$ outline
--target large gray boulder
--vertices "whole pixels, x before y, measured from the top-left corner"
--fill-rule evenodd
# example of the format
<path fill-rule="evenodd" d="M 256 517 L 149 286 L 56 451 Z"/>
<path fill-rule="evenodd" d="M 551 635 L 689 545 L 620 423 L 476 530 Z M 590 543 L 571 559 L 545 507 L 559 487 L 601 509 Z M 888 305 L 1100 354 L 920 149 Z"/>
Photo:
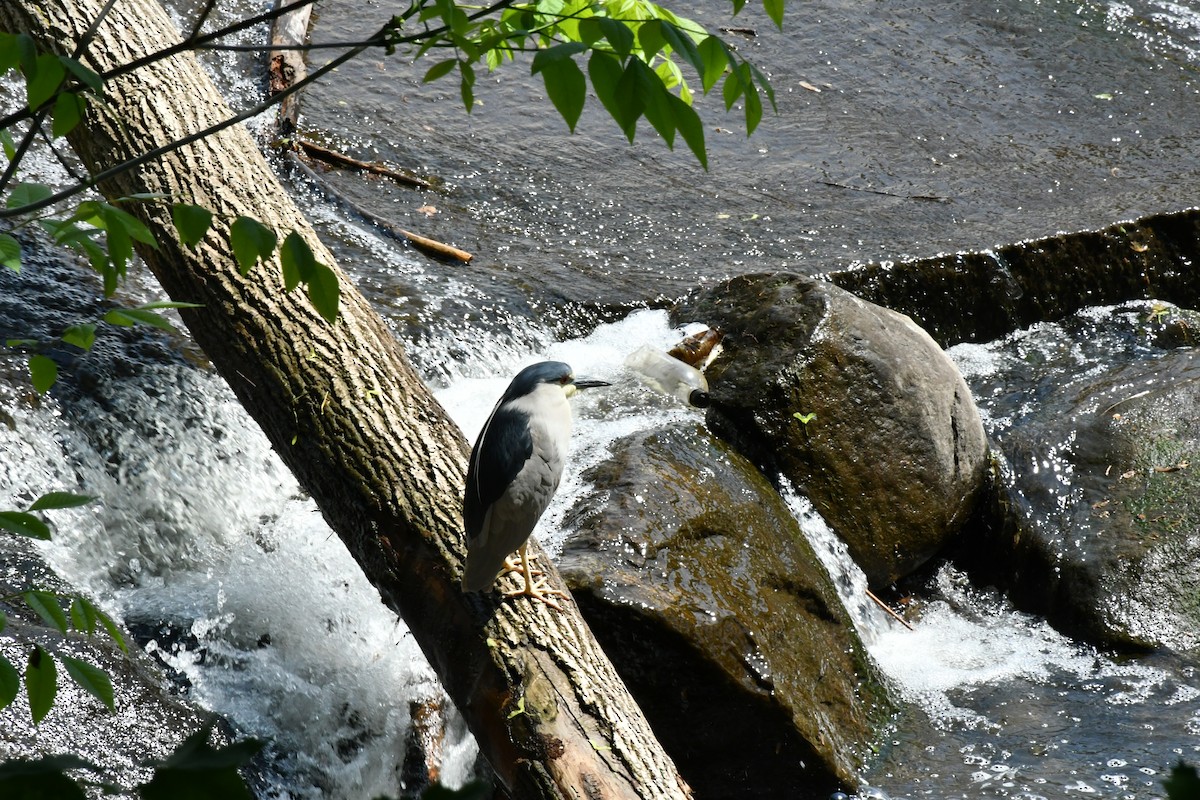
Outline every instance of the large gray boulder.
<path fill-rule="evenodd" d="M 959 559 L 978 578 L 1005 588 L 1019 607 L 1042 615 L 1063 631 L 1105 646 L 1167 648 L 1200 655 L 1200 354 L 1195 347 L 1200 316 L 1146 303 L 1136 307 L 1096 313 L 1033 330 L 990 349 L 997 367 L 980 382 L 998 423 L 992 435 L 1003 458 L 989 532 L 964 549 Z"/>
<path fill-rule="evenodd" d="M 623 439 L 614 446 L 614 457 L 585 474 L 595 491 L 577 506 L 569 523 L 578 531 L 567 541 L 557 563 L 591 628 L 615 664 L 686 780 L 705 796 L 717 798 L 825 798 L 839 786 L 852 788 L 894 706 L 832 583 L 786 504 L 756 468 L 697 425 L 683 425 Z"/>
<path fill-rule="evenodd" d="M 974 401 L 955 365 L 924 331 L 903 315 L 864 301 L 834 285 L 790 273 L 739 277 L 705 291 L 676 309 L 675 316 L 721 327 L 726 333 L 722 355 L 707 370 L 713 403 L 709 413 L 709 426 L 770 475 L 781 473 L 811 499 L 874 585 L 887 585 L 919 568 L 957 533 L 976 505 L 985 475 L 987 442 Z"/>

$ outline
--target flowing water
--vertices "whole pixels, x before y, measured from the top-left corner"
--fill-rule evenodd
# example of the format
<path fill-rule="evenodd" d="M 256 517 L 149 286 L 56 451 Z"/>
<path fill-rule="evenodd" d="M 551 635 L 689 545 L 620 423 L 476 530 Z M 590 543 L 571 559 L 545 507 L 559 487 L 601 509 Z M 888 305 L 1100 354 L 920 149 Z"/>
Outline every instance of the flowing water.
<path fill-rule="evenodd" d="M 1161 2 L 829 2 L 791 3 L 785 35 L 752 13 L 740 22 L 758 35 L 729 34 L 774 80 L 781 109 L 748 141 L 709 99 L 703 102 L 712 162 L 707 174 L 644 131 L 632 148 L 590 107 L 574 137 L 553 117 L 537 84 L 518 74 L 480 80 L 481 107 L 465 116 L 452 86 L 420 86 L 423 69 L 369 55 L 306 95 L 300 127 L 357 155 L 412 167 L 437 179 L 439 189 L 419 192 L 347 175 L 330 176 L 340 191 L 399 224 L 476 252 L 470 265 L 438 265 L 386 239 L 294 175 L 292 185 L 344 266 L 392 325 L 455 419 L 472 438 L 512 372 L 535 358 L 562 358 L 584 375 L 614 381 L 613 391 L 580 398 L 571 471 L 537 535 L 554 551 L 583 468 L 604 458 L 610 441 L 696 412 L 646 394 L 621 365 L 625 354 L 644 343 L 667 345 L 679 336 L 661 311 L 643 310 L 731 274 L 784 268 L 816 273 L 860 261 L 987 246 L 1189 205 L 1200 181 L 1196 71 L 1200 16 L 1192 5 Z M 4 408 L 15 424 L 0 426 L 0 499 L 73 486 L 103 497 L 100 505 L 62 514 L 47 557 L 66 578 L 91 591 L 175 671 L 193 699 L 273 743 L 263 793 L 271 797 L 356 798 L 400 791 L 396 767 L 415 702 L 438 702 L 442 693 L 404 628 L 386 609 L 223 385 L 212 374 L 180 360 L 143 359 L 135 347 L 114 358 L 124 376 L 35 407 L 21 400 L 17 377 L 3 384 Z M 1161 798 L 1161 778 L 1178 757 L 1200 762 L 1200 681 L 1192 666 L 1171 660 L 1119 658 L 1073 642 L 943 567 L 908 631 L 862 601 L 862 577 L 802 497 L 788 498 L 846 596 L 871 653 L 917 711 L 898 721 L 869 777 L 877 797 Z M 395 11 L 387 2 L 320 4 L 314 38 L 348 40 Z M 253 58 L 226 54 L 209 64 L 236 104 L 259 92 Z M 442 777 L 454 785 L 472 774 L 475 745 L 451 716 Z M 240 3 L 220 7 L 230 20 L 258 7 Z M 703 3 L 691 16 L 716 21 L 719 7 Z"/>

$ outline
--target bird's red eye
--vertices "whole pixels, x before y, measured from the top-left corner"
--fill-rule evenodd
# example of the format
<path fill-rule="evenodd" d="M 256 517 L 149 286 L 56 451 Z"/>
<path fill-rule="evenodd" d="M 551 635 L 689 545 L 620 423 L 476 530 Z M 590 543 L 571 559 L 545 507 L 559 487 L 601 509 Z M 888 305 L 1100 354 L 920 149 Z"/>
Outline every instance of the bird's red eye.
<path fill-rule="evenodd" d="M 559 380 L 560 385 L 566 385 L 572 381 L 572 376 L 568 375 L 562 376 Z"/>

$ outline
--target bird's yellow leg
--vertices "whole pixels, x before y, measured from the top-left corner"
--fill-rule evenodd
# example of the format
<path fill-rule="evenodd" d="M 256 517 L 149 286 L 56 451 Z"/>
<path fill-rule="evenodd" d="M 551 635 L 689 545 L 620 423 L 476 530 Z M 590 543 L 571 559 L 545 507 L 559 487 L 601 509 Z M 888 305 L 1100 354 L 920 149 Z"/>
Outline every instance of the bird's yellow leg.
<path fill-rule="evenodd" d="M 554 597 L 567 597 L 568 593 L 548 586 L 544 577 L 538 577 L 535 581 L 535 576 L 543 575 L 541 571 L 533 569 L 531 565 L 532 560 L 527 552 L 527 543 L 521 545 L 519 552 L 519 557 L 521 564 L 520 571 L 524 579 L 524 588 L 505 592 L 505 597 L 527 596 L 544 603 L 560 611 L 564 610 Z"/>

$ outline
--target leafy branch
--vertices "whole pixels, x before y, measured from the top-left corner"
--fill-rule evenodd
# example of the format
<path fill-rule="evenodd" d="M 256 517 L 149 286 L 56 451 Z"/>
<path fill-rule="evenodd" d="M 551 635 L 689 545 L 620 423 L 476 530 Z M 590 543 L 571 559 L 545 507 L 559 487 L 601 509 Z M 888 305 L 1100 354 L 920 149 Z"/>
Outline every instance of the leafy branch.
<path fill-rule="evenodd" d="M 58 662 L 79 686 L 102 702 L 110 711 L 114 711 L 114 694 L 110 678 L 105 671 L 81 659 L 62 653 L 53 653 L 39 644 L 31 644 L 23 673 L 0 653 L 0 710 L 10 705 L 18 696 L 23 676 L 31 716 L 35 724 L 40 723 L 53 707 L 58 689 Z M 124 638 L 114 621 L 83 595 L 65 594 L 39 589 L 29 589 L 0 597 L 0 606 L 11 606 L 18 601 L 23 603 L 48 625 L 64 635 L 73 630 L 90 636 L 102 631 L 124 652 L 128 652 Z M 93 497 L 65 492 L 50 492 L 39 497 L 24 511 L 0 511 L 0 530 L 40 540 L 50 540 L 50 526 L 34 512 L 81 507 L 93 501 Z M 0 607 L 0 634 L 7 628 L 8 614 Z"/>

